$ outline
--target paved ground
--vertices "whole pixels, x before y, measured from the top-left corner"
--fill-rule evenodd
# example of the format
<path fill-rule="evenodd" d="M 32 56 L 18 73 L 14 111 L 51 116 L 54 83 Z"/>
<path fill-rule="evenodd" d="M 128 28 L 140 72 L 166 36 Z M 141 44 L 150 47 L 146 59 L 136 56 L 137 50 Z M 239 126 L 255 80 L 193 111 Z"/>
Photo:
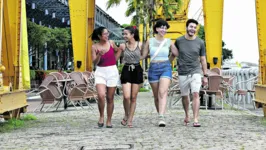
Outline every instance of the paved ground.
<path fill-rule="evenodd" d="M 72 107 L 68 108 L 65 112 L 61 107 L 59 112 L 33 113 L 39 119 L 32 122 L 30 126 L 7 133 L 0 133 L 0 150 L 10 149 L 11 150 L 35 149 L 47 150 L 56 149 L 54 150 L 68 149 L 75 150 L 82 149 L 86 150 L 95 149 L 191 149 L 213 149 L 217 150 L 222 149 L 233 149 L 237 150 L 252 149 L 266 149 L 266 124 L 263 125 L 263 117 L 245 111 L 233 110 L 229 109 L 225 110 L 200 110 L 201 115 L 200 120 L 202 127 L 196 128 L 191 125 L 187 126 L 183 126 L 183 120 L 184 114 L 180 105 L 167 110 L 166 120 L 168 125 L 164 128 L 157 127 L 157 117 L 151 94 L 147 92 L 145 93 L 140 93 L 137 102 L 137 107 L 134 122 L 134 128 L 130 129 L 119 124 L 123 116 L 122 100 L 115 100 L 115 109 L 113 119 L 113 129 L 97 128 L 98 112 L 96 104 L 92 104 L 95 110 L 83 109 L 76 110 Z M 29 110 L 33 110 L 40 101 L 31 100 Z"/>

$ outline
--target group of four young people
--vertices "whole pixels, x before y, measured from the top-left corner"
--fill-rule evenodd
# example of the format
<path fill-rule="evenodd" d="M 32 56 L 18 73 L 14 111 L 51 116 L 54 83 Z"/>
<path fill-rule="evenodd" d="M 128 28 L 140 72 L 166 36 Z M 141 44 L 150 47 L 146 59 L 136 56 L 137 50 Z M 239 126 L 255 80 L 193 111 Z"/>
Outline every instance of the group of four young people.
<path fill-rule="evenodd" d="M 139 33 L 137 28 L 133 26 L 126 27 L 123 31 L 123 36 L 126 42 L 117 47 L 113 41 L 109 40 L 109 31 L 104 27 L 100 27 L 94 30 L 92 37 L 94 43 L 92 47 L 92 58 L 95 65 L 96 63 L 95 80 L 96 87 L 98 94 L 98 107 L 100 115 L 98 122 L 99 127 L 104 127 L 104 115 L 105 101 L 107 101 L 107 115 L 106 128 L 112 128 L 111 120 L 114 108 L 114 96 L 117 84 L 119 80 L 119 74 L 116 64 L 116 60 L 120 58 L 122 52 L 123 54 L 123 62 L 124 66 L 122 70 L 120 78 L 123 92 L 123 102 L 125 114 L 121 122 L 122 125 L 132 128 L 133 126 L 132 122 L 136 106 L 136 101 L 140 86 L 143 82 L 143 70 L 140 64 L 140 60 L 145 59 L 149 53 L 151 58 L 148 73 L 148 79 L 152 89 L 155 105 L 158 115 L 158 123 L 159 127 L 165 127 L 166 125 L 164 114 L 166 109 L 168 88 L 171 82 L 172 76 L 171 61 L 176 57 L 178 57 L 178 67 L 179 81 L 185 115 L 184 124 L 187 125 L 190 119 L 188 111 L 189 105 L 189 96 L 190 90 L 193 94 L 193 107 L 194 127 L 199 127 L 200 125 L 198 121 L 199 111 L 199 92 L 202 82 L 205 86 L 207 83 L 207 69 L 204 42 L 195 35 L 198 22 L 193 19 L 189 19 L 186 24 L 186 35 L 182 36 L 172 43 L 171 40 L 164 37 L 167 32 L 167 29 L 171 26 L 164 20 L 160 19 L 155 24 L 153 28 L 155 36 L 146 41 L 145 46 L 140 42 Z M 202 79 L 202 71 L 204 75 Z"/>

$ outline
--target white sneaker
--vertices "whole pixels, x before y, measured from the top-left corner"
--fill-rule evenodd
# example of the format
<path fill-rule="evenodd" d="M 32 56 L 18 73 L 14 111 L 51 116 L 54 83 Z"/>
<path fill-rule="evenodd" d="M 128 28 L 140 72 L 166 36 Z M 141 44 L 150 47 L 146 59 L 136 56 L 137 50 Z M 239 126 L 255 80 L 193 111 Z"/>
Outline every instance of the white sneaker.
<path fill-rule="evenodd" d="M 159 120 L 159 124 L 158 122 L 159 127 L 165 127 L 166 125 L 166 124 L 164 120 L 164 116 L 163 115 L 159 115 L 159 119 L 158 117 Z"/>
<path fill-rule="evenodd" d="M 159 122 L 159 127 L 165 127 L 166 125 L 165 121 L 161 120 Z"/>

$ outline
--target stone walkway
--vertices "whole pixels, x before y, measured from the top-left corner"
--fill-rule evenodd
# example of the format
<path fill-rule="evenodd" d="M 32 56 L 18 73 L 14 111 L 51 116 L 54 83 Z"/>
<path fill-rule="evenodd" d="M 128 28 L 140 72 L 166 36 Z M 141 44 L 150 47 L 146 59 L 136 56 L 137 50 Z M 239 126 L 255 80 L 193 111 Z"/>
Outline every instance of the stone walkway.
<path fill-rule="evenodd" d="M 24 150 L 32 149 L 49 150 L 53 149 L 58 150 L 66 149 L 75 150 L 84 149 L 82 150 L 99 149 L 157 149 L 190 149 L 188 150 L 209 149 L 217 150 L 224 149 L 233 149 L 237 150 L 252 149 L 266 149 L 266 122 L 262 116 L 257 116 L 246 111 L 233 110 L 229 109 L 225 110 L 200 110 L 200 122 L 202 127 L 198 128 L 192 127 L 192 124 L 188 126 L 183 126 L 184 113 L 180 104 L 167 110 L 166 119 L 167 126 L 164 128 L 157 127 L 157 118 L 151 92 L 139 93 L 135 116 L 133 124 L 135 128 L 128 128 L 121 125 L 120 123 L 123 117 L 123 108 L 121 100 L 116 100 L 114 113 L 112 122 L 113 124 L 113 129 L 105 128 L 97 128 L 98 114 L 97 104 L 92 104 L 94 111 L 87 108 L 77 110 L 71 106 L 65 111 L 61 108 L 58 112 L 33 113 L 38 119 L 25 128 L 20 129 L 6 133 L 0 133 L 0 150 Z M 30 101 L 30 111 L 40 101 Z M 192 111 L 189 113 L 192 115 Z"/>

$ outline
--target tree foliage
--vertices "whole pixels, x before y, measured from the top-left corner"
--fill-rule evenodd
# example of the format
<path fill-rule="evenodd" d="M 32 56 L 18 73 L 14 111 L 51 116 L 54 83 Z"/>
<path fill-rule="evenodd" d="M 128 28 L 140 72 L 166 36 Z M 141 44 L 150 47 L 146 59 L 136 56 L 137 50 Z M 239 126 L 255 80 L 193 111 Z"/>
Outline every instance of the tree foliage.
<path fill-rule="evenodd" d="M 129 16 L 133 15 L 131 24 L 134 24 L 138 26 L 139 24 L 143 24 L 147 23 L 151 24 L 154 19 L 154 17 L 156 14 L 158 9 L 162 10 L 162 15 L 166 18 L 174 19 L 174 13 L 178 11 L 180 7 L 179 7 L 182 3 L 182 1 L 180 0 L 125 0 L 128 6 L 127 5 L 127 9 L 125 13 L 125 16 L 129 17 Z M 112 7 L 118 6 L 123 1 L 121 0 L 108 0 L 106 4 L 107 8 L 108 9 Z"/>
<path fill-rule="evenodd" d="M 46 42 L 50 50 L 61 50 L 68 47 L 70 43 L 71 39 L 71 33 L 70 28 L 54 28 L 54 29 L 43 26 L 38 25 L 28 20 L 27 22 L 28 28 L 28 39 L 29 45 L 38 49 L 39 49 L 40 51 Z"/>
<path fill-rule="evenodd" d="M 60 61 L 56 63 L 59 65 L 61 64 L 64 65 L 69 58 L 65 58 L 67 57 L 66 50 L 70 47 L 71 41 L 71 33 L 70 28 L 50 28 L 36 24 L 28 20 L 27 19 L 28 35 L 28 42 L 30 47 L 29 56 L 34 55 L 39 57 L 36 57 L 36 63 L 37 67 L 41 68 L 40 64 L 43 62 L 44 51 L 45 49 L 45 44 L 47 44 L 47 52 L 51 54 L 52 53 L 56 50 L 56 51 L 60 52 L 59 60 Z"/>

